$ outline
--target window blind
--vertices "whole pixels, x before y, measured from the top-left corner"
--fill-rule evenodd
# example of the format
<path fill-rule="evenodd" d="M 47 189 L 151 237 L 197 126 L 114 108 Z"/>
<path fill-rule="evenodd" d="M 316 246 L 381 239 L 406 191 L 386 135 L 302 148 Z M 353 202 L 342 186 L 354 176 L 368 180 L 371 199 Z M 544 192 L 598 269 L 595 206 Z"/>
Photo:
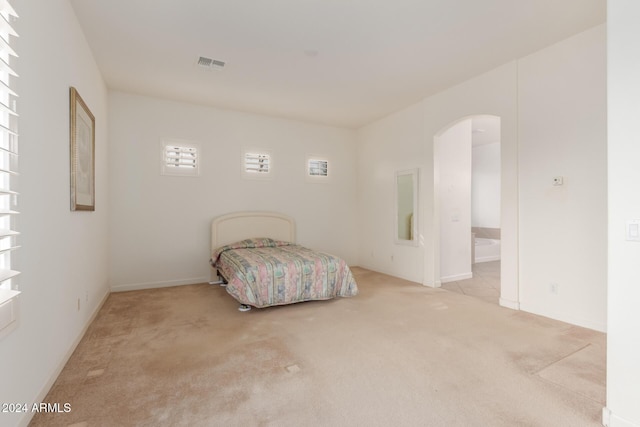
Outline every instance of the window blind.
<path fill-rule="evenodd" d="M 308 164 L 308 172 L 309 176 L 328 177 L 328 160 L 309 159 Z"/>
<path fill-rule="evenodd" d="M 265 173 L 265 174 L 270 172 L 270 155 L 262 153 L 245 153 L 245 172 L 252 173 Z"/>
<path fill-rule="evenodd" d="M 193 169 L 197 169 L 198 160 L 197 155 L 197 149 L 193 147 L 167 146 L 165 153 L 165 163 L 167 167 Z"/>
<path fill-rule="evenodd" d="M 0 0 L 0 289 L 10 290 L 15 287 L 12 279 L 20 273 L 12 268 L 11 252 L 19 247 L 16 240 L 19 234 L 15 229 L 15 217 L 18 213 L 17 208 L 17 193 L 13 189 L 15 185 L 18 167 L 18 142 L 16 102 L 17 95 L 13 89 L 15 79 L 17 75 L 12 66 L 14 59 L 18 56 L 12 47 L 13 39 L 18 36 L 14 30 L 12 24 L 18 16 L 8 0 Z"/>
<path fill-rule="evenodd" d="M 200 151 L 199 144 L 182 141 L 163 140 L 162 145 L 162 154 L 161 158 L 162 164 L 162 174 L 167 175 L 190 176 L 198 176 L 200 173 Z"/>

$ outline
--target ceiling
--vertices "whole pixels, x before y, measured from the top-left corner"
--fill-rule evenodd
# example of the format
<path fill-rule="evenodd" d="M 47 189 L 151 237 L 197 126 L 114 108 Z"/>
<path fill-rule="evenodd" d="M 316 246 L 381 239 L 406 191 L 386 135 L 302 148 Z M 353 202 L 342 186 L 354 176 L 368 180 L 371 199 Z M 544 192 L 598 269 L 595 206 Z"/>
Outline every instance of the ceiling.
<path fill-rule="evenodd" d="M 351 128 L 359 127 L 467 79 L 547 46 L 605 21 L 606 0 L 222 0 L 70 0 L 106 82 L 111 89 L 199 104 Z M 205 69 L 195 64 L 201 55 L 227 63 L 222 70 Z"/>

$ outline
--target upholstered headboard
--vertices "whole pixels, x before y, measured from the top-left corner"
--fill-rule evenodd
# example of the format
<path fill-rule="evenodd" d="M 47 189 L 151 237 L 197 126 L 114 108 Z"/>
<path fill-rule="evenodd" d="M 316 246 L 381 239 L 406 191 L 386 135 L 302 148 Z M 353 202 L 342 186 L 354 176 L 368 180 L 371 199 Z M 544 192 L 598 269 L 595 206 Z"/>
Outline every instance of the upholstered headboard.
<path fill-rule="evenodd" d="M 217 217 L 212 221 L 211 230 L 211 249 L 213 250 L 221 246 L 249 238 L 264 237 L 296 243 L 296 228 L 294 219 L 281 213 L 271 212 L 250 211 L 232 213 Z"/>

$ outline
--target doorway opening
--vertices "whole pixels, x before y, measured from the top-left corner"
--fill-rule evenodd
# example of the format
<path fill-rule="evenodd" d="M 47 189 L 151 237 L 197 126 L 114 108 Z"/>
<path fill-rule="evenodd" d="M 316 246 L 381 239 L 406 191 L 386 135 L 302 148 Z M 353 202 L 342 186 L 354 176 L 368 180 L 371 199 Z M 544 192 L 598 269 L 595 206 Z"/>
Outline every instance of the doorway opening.
<path fill-rule="evenodd" d="M 439 236 L 436 266 L 442 289 L 465 294 L 498 305 L 501 294 L 501 125 L 499 116 L 479 115 L 464 118 L 449 126 L 434 138 L 434 171 L 436 216 L 437 220 L 436 231 Z"/>

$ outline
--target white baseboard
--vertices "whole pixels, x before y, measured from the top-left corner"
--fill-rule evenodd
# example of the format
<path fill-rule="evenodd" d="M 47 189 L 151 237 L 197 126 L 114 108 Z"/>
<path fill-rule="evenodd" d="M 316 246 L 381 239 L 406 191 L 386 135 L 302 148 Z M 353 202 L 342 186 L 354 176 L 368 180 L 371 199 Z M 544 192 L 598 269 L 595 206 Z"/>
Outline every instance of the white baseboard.
<path fill-rule="evenodd" d="M 423 286 L 434 288 L 439 288 L 442 286 L 442 282 L 439 280 L 436 281 L 432 283 L 426 282 L 423 283 Z"/>
<path fill-rule="evenodd" d="M 602 421 L 603 426 L 608 427 L 640 427 L 640 424 L 633 423 L 618 416 L 606 407 L 603 408 Z"/>
<path fill-rule="evenodd" d="M 360 263 L 359 268 L 367 269 L 374 272 L 379 273 L 398 278 L 412 282 L 422 284 L 422 278 L 413 277 L 406 275 L 400 274 L 396 272 L 385 271 L 385 270 L 369 266 L 365 264 Z"/>
<path fill-rule="evenodd" d="M 494 255 L 496 256 L 477 257 L 475 258 L 474 263 L 478 263 L 494 261 L 498 261 L 502 258 L 501 257 L 500 255 Z"/>
<path fill-rule="evenodd" d="M 606 323 L 595 322 L 589 319 L 579 318 L 571 316 L 566 316 L 564 313 L 552 311 L 544 307 L 540 307 L 533 304 L 529 304 L 525 302 L 520 302 L 520 310 L 545 317 L 564 322 L 574 325 L 594 330 L 605 333 L 607 332 L 607 327 Z"/>
<path fill-rule="evenodd" d="M 473 278 L 473 276 L 472 272 L 467 272 L 469 273 L 465 273 L 461 274 L 442 277 L 441 278 L 440 282 L 442 283 L 446 283 L 456 281 L 469 279 Z"/>
<path fill-rule="evenodd" d="M 100 301 L 76 338 L 54 371 L 35 398 L 34 402 L 44 402 L 48 393 L 57 379 L 87 331 L 89 327 L 94 320 L 110 294 L 108 290 Z M 18 427 L 27 427 L 35 414 L 35 412 L 27 411 L 24 416 L 19 422 Z"/>
<path fill-rule="evenodd" d="M 520 310 L 520 302 L 508 300 L 501 298 L 499 300 L 499 305 L 503 307 L 509 308 L 515 310 Z"/>
<path fill-rule="evenodd" d="M 149 282 L 128 284 L 112 285 L 110 290 L 113 292 L 120 292 L 127 291 L 148 289 L 169 287 L 204 283 L 208 283 L 211 279 L 206 277 L 200 277 L 196 278 L 192 278 L 157 282 Z"/>

